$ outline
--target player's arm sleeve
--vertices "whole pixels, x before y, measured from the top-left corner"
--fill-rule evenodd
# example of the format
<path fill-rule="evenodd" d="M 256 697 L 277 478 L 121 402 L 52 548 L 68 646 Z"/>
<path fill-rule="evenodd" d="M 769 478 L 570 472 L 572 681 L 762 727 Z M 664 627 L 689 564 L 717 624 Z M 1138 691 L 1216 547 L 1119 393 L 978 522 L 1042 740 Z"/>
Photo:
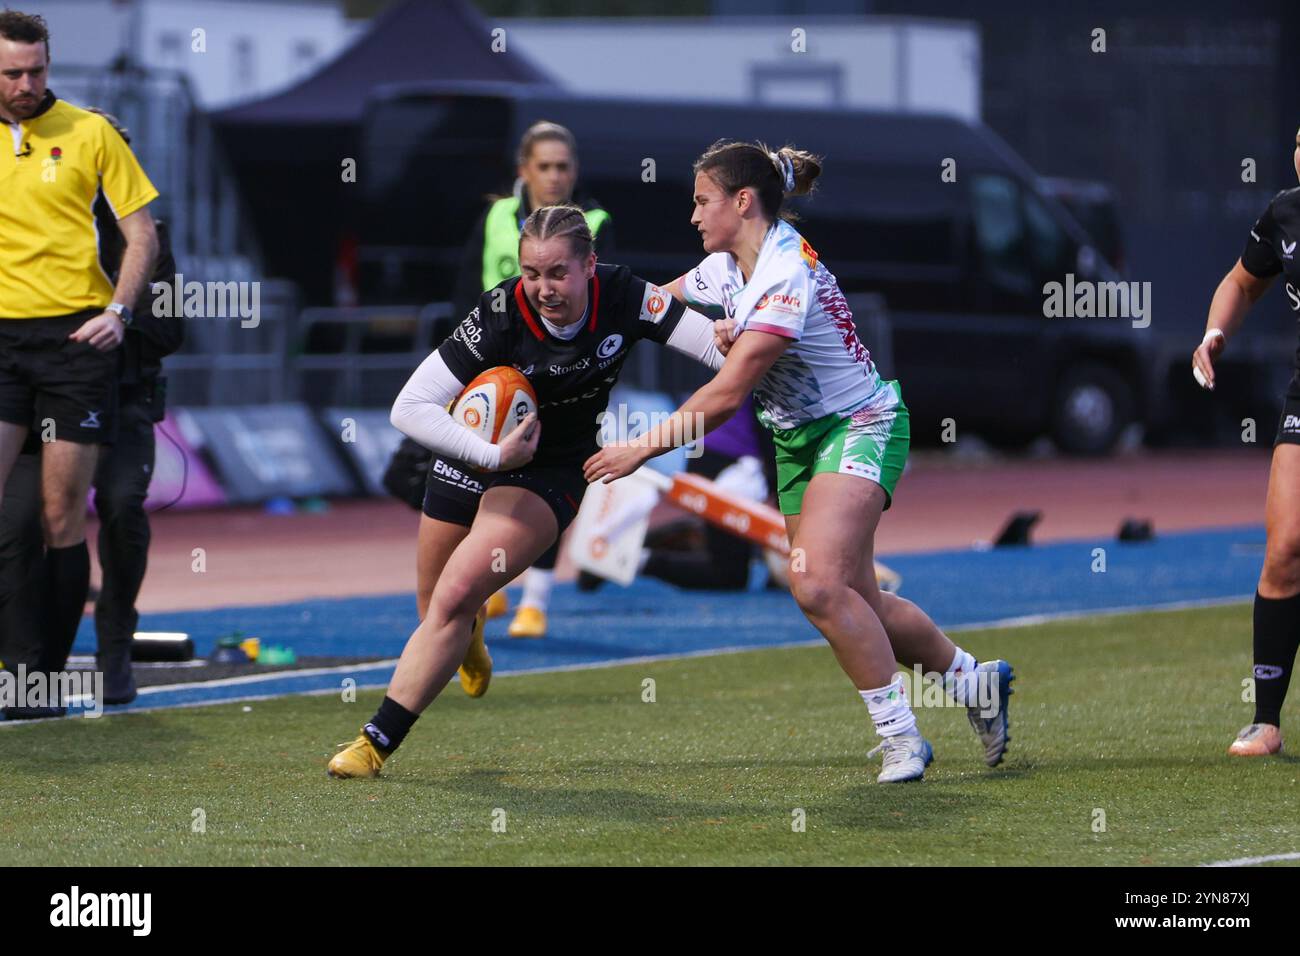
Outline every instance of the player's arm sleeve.
<path fill-rule="evenodd" d="M 813 288 L 812 276 L 808 270 L 800 266 L 794 272 L 770 282 L 757 298 L 751 300 L 743 331 L 754 330 L 782 336 L 797 341 L 802 337 Z"/>
<path fill-rule="evenodd" d="M 625 302 L 630 324 L 634 328 L 636 338 L 650 340 L 662 345 L 667 343 L 687 309 L 686 305 L 675 297 L 665 288 L 646 281 L 632 274 L 624 267 L 620 267 L 620 275 L 627 281 Z"/>
<path fill-rule="evenodd" d="M 439 350 L 430 354 L 413 374 L 397 397 L 389 418 L 394 427 L 421 445 L 438 454 L 464 461 L 484 470 L 496 470 L 501 450 L 455 422 L 447 410 L 447 405 L 461 394 L 465 385 L 448 366 Z"/>
<path fill-rule="evenodd" d="M 695 269 L 689 270 L 680 278 L 683 294 L 687 303 L 700 309 L 711 315 L 714 311 L 721 310 L 725 307 L 722 286 L 725 273 L 723 260 L 727 253 L 715 253 L 705 258 Z"/>
<path fill-rule="evenodd" d="M 716 347 L 713 330 L 713 322 L 701 314 L 686 308 L 665 343 L 668 347 L 699 361 L 715 371 L 721 368 L 725 357 Z"/>
<path fill-rule="evenodd" d="M 1266 278 L 1278 275 L 1283 269 L 1275 251 L 1273 243 L 1276 232 L 1276 225 L 1273 212 L 1273 201 L 1268 206 L 1253 226 L 1241 255 L 1242 264 L 1246 271 L 1259 278 Z"/>
<path fill-rule="evenodd" d="M 159 193 L 148 178 L 126 141 L 103 118 L 95 117 L 103 126 L 96 154 L 101 191 L 112 209 L 114 217 L 119 220 L 139 210 L 158 197 Z"/>

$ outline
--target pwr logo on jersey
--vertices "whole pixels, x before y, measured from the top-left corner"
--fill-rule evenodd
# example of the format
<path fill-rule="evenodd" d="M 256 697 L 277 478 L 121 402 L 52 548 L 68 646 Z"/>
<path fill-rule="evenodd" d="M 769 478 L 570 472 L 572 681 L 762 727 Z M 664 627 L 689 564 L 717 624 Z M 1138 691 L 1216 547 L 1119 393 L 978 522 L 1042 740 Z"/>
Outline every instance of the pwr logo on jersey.
<path fill-rule="evenodd" d="M 801 313 L 801 300 L 797 294 L 764 294 L 754 306 L 755 311 L 761 310 L 771 307 L 772 312 L 779 312 L 797 315 Z"/>
<path fill-rule="evenodd" d="M 639 315 L 640 320 L 647 321 L 657 324 L 661 322 L 666 312 L 671 297 L 667 290 L 647 282 Z"/>

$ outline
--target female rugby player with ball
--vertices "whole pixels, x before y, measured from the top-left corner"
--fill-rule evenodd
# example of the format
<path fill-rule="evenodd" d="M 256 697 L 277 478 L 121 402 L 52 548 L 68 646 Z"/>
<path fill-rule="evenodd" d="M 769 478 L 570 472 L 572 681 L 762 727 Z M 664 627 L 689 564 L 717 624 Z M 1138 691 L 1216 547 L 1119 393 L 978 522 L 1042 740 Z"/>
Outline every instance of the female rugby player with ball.
<path fill-rule="evenodd" d="M 535 562 L 574 518 L 586 488 L 582 465 L 597 448 L 600 419 L 630 348 L 641 338 L 671 347 L 718 369 L 722 363 L 711 321 L 620 266 L 597 264 L 588 223 L 578 206 L 562 205 L 538 208 L 526 220 L 519 239 L 520 275 L 486 291 L 457 329 L 417 369 L 394 403 L 392 423 L 435 454 L 422 529 L 422 574 L 437 581 L 422 622 L 409 639 L 382 704 L 354 742 L 334 756 L 327 769 L 333 777 L 373 776 L 465 660 L 462 678 L 477 682 L 470 694 L 483 693 L 490 670 L 490 659 L 465 659 L 472 640 L 484 657 L 481 608 L 489 596 Z M 539 407 L 495 445 L 454 421 L 446 408 L 481 372 L 502 366 L 516 368 L 533 388 Z"/>
<path fill-rule="evenodd" d="M 879 590 L 874 570 L 873 536 L 903 468 L 909 445 L 908 415 L 897 382 L 882 382 L 855 331 L 852 316 L 834 278 L 811 247 L 781 216 L 783 196 L 807 194 L 822 167 L 816 157 L 788 146 L 774 153 L 761 144 L 719 141 L 696 162 L 694 216 L 708 257 L 696 268 L 667 287 L 687 304 L 722 307 L 727 318 L 719 322 L 719 344 L 728 357 L 720 372 L 666 422 L 630 443 L 604 446 L 584 467 L 588 481 L 623 477 L 676 444 L 681 422 L 702 414 L 705 433 L 729 419 L 751 391 L 761 410 L 760 419 L 773 433 L 777 453 L 778 497 L 792 546 L 791 589 L 802 611 L 824 636 L 868 707 L 884 752 L 880 783 L 921 779 L 933 749 L 919 733 L 901 681 L 895 677 L 895 660 L 943 675 L 945 688 L 967 711 L 991 767 L 1002 761 L 1008 739 L 1007 699 L 1013 674 L 1006 661 L 980 663 L 953 643 L 915 604 Z M 977 703 L 981 685 L 993 707 Z"/>
<path fill-rule="evenodd" d="M 1227 752 L 1235 756 L 1266 756 L 1281 751 L 1280 716 L 1300 643 L 1300 350 L 1296 351 L 1296 369 L 1286 394 L 1274 446 L 1266 498 L 1266 551 L 1253 608 L 1253 645 L 1255 692 L 1254 722 L 1241 730 Z M 1220 283 L 1210 305 L 1205 336 L 1193 355 L 1193 374 L 1203 388 L 1213 390 L 1215 382 L 1213 363 L 1242 323 L 1248 310 L 1282 273 L 1291 309 L 1300 314 L 1300 255 L 1295 254 L 1300 233 L 1300 187 L 1278 192 L 1255 224 L 1238 261 Z M 1300 135 L 1298 131 L 1292 162 L 1300 178 Z"/>

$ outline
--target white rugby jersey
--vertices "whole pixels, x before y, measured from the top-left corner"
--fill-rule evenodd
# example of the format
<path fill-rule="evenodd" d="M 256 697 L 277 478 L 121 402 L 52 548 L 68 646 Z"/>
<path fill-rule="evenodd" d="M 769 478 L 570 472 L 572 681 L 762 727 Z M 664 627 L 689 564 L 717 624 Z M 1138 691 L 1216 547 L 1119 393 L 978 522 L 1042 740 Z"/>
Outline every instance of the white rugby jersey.
<path fill-rule="evenodd" d="M 747 284 L 733 255 L 722 251 L 709 256 L 681 281 L 686 299 L 695 305 L 722 307 L 727 317 L 737 320 L 736 336 L 749 329 L 781 335 L 794 340 L 758 383 L 753 394 L 760 407 L 760 419 L 769 427 L 789 429 L 832 414 L 848 415 L 859 411 L 866 419 L 891 410 L 898 404 L 892 389 L 884 386 L 866 349 L 857 336 L 853 318 L 835 278 L 818 259 L 816 252 L 789 223 L 779 219 L 766 234 L 751 279 Z"/>

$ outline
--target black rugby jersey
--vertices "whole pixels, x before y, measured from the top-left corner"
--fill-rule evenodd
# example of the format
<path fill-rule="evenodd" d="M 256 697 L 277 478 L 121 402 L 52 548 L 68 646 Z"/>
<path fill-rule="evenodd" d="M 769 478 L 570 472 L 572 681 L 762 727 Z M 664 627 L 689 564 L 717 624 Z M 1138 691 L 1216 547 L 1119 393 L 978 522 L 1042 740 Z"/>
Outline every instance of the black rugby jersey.
<path fill-rule="evenodd" d="M 582 328 L 571 341 L 551 336 L 525 297 L 521 277 L 514 277 L 483 293 L 477 305 L 437 350 L 452 373 L 465 384 L 489 368 L 505 365 L 519 369 L 530 382 L 538 398 L 541 435 L 533 463 L 540 465 L 562 464 L 579 467 L 599 448 L 600 415 L 606 410 L 610 392 L 633 344 L 641 338 L 665 345 L 686 309 L 665 290 L 636 276 L 625 266 L 598 263 L 588 286 L 588 313 Z"/>
<path fill-rule="evenodd" d="M 1290 307 L 1300 321 L 1300 249 L 1296 246 L 1300 238 L 1300 186 L 1278 192 L 1254 225 L 1241 256 L 1242 266 L 1255 277 L 1268 278 L 1282 273 L 1285 277 L 1285 290 Z M 1300 371 L 1300 343 L 1297 344 L 1296 367 Z"/>

